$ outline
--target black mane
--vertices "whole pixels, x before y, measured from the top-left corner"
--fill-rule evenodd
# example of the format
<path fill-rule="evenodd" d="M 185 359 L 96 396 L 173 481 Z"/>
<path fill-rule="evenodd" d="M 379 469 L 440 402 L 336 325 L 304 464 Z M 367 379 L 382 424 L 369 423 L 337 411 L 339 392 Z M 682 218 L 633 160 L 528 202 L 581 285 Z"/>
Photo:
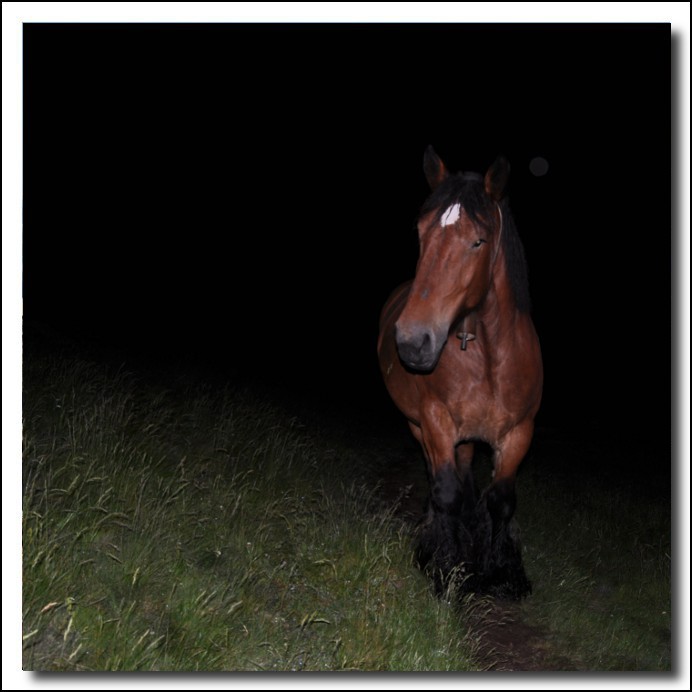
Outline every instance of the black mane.
<path fill-rule="evenodd" d="M 473 173 L 459 173 L 446 177 L 431 194 L 421 208 L 420 217 L 434 212 L 433 223 L 439 223 L 442 216 L 449 207 L 458 203 L 473 221 L 492 233 L 493 229 L 486 222 L 491 217 L 495 202 L 485 193 L 483 176 Z M 517 307 L 521 312 L 530 312 L 531 307 L 528 283 L 528 273 L 523 246 L 516 229 L 506 196 L 499 202 L 503 220 L 502 243 L 505 253 L 507 272 Z"/>

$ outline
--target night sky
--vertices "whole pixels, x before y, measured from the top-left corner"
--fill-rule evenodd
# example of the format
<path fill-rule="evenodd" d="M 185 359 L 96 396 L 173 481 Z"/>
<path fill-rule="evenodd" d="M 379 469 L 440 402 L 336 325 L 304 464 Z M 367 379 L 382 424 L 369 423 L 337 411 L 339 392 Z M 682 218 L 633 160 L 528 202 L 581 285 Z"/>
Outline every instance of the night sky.
<path fill-rule="evenodd" d="M 64 337 L 139 358 L 171 360 L 216 371 L 219 378 L 265 381 L 328 406 L 343 400 L 356 407 L 389 406 L 376 359 L 377 322 L 381 306 L 395 286 L 413 275 L 417 254 L 416 216 L 428 192 L 422 168 L 424 148 L 431 143 L 450 169 L 484 172 L 499 153 L 512 164 L 509 198 L 528 260 L 534 316 L 544 352 L 546 385 L 539 425 L 577 429 L 605 427 L 670 438 L 671 260 L 670 25 L 71 25 L 27 24 L 24 29 L 24 323 L 46 325 Z M 548 162 L 547 174 L 533 174 L 538 156 Z"/>

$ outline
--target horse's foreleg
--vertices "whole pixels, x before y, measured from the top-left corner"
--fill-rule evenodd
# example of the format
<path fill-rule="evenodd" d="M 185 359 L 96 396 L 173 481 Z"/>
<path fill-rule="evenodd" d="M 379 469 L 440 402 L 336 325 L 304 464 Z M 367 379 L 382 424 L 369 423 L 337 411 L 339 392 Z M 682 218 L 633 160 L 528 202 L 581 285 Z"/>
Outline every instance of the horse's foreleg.
<path fill-rule="evenodd" d="M 433 575 L 438 592 L 444 590 L 456 568 L 463 572 L 470 562 L 472 541 L 462 526 L 462 510 L 469 504 L 465 500 L 465 493 L 468 489 L 472 449 L 466 450 L 455 458 L 454 439 L 454 424 L 445 407 L 432 404 L 426 408 L 426 414 L 420 428 L 412 430 L 423 448 L 428 466 L 430 488 L 427 515 L 421 528 L 418 555 L 419 565 Z M 459 475 L 459 463 L 464 471 L 463 475 Z"/>
<path fill-rule="evenodd" d="M 476 511 L 477 497 L 475 484 L 472 470 L 472 466 L 474 451 L 474 443 L 461 443 L 456 448 L 456 467 L 461 486 L 462 494 L 462 498 L 461 515 L 463 524 L 467 529 L 471 530 L 476 520 Z"/>
<path fill-rule="evenodd" d="M 531 586 L 523 567 L 520 548 L 515 525 L 511 522 L 516 508 L 516 476 L 518 468 L 529 448 L 533 433 L 533 423 L 529 422 L 510 431 L 500 442 L 495 449 L 495 467 L 493 480 L 484 494 L 479 513 L 486 518 L 485 525 L 477 542 L 481 553 L 479 560 L 482 564 L 484 589 L 499 596 L 518 599 L 531 593 Z"/>

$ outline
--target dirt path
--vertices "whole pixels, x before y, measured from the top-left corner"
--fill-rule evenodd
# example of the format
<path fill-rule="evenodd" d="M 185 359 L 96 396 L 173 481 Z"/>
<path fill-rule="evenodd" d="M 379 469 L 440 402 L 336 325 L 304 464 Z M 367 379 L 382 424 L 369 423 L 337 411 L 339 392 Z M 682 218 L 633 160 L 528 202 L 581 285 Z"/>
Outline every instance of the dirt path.
<path fill-rule="evenodd" d="M 520 607 L 516 604 L 495 602 L 490 611 L 485 613 L 474 626 L 474 631 L 479 638 L 479 663 L 488 670 L 501 671 L 531 671 L 536 672 L 559 671 L 579 671 L 579 666 L 573 661 L 556 651 L 545 631 L 530 625 L 523 621 Z"/>

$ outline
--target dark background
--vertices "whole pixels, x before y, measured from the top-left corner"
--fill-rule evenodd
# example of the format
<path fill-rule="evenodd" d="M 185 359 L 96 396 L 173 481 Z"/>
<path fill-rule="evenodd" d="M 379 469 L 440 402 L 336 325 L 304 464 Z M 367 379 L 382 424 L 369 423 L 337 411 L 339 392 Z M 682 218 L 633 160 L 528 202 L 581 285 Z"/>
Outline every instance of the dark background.
<path fill-rule="evenodd" d="M 422 170 L 423 150 L 431 143 L 452 170 L 485 171 L 499 153 L 513 165 L 509 196 L 528 259 L 535 320 L 544 352 L 547 385 L 538 425 L 583 430 L 598 428 L 669 439 L 671 398 L 670 27 L 665 25 L 24 25 L 24 327 L 38 325 L 72 340 L 135 357 L 206 368 L 220 379 L 267 382 L 325 407 L 343 402 L 369 411 L 390 410 L 375 358 L 379 310 L 393 287 L 413 275 L 417 254 L 416 215 L 428 192 Z M 535 177 L 528 166 L 536 156 L 548 160 L 548 174 Z"/>

